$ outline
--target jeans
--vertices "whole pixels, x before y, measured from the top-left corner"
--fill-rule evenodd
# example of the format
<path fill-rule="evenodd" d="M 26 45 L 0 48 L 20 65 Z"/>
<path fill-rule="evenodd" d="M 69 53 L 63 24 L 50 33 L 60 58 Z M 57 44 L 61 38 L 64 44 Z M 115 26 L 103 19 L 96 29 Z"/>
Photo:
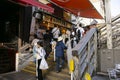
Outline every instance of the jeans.
<path fill-rule="evenodd" d="M 37 61 L 37 72 L 38 80 L 43 80 L 42 71 L 43 70 L 39 69 L 40 63 L 41 63 L 41 59 L 40 59 L 38 60 Z"/>
<path fill-rule="evenodd" d="M 63 68 L 64 64 L 65 59 L 64 56 L 60 56 L 62 57 L 58 56 L 60 57 L 56 56 L 56 70 L 59 71 L 60 71 L 60 64 Z"/>

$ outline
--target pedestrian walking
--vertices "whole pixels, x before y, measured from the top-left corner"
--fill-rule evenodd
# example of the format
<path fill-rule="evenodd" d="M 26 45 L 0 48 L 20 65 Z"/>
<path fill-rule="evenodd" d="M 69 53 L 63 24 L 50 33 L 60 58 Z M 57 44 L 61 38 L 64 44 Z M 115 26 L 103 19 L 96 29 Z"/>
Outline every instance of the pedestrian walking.
<path fill-rule="evenodd" d="M 63 40 L 61 36 L 59 38 L 58 36 L 58 41 L 55 48 L 56 52 L 55 50 L 56 56 L 56 69 L 57 73 L 61 71 L 61 69 L 59 69 L 64 67 L 65 56 L 64 55 L 64 49 L 68 49 L 67 48 L 63 42 L 62 40 Z"/>
<path fill-rule="evenodd" d="M 46 52 L 46 54 L 45 58 L 47 59 L 48 58 L 50 53 L 51 53 L 52 50 L 50 42 L 51 42 L 52 38 L 49 33 L 50 33 L 49 30 L 46 30 L 46 33 L 44 35 L 44 48 Z"/>
<path fill-rule="evenodd" d="M 77 43 L 76 35 L 74 29 L 72 29 L 71 32 L 70 36 L 71 42 L 71 48 L 74 48 Z"/>
<path fill-rule="evenodd" d="M 57 24 L 56 26 L 55 24 L 54 29 L 53 27 L 51 34 L 52 32 L 54 40 L 58 40 L 56 39 L 58 38 L 60 34 L 60 30 Z"/>
<path fill-rule="evenodd" d="M 70 60 L 72 60 L 72 51 L 71 44 L 71 40 L 68 38 L 67 38 L 65 46 L 66 44 L 67 48 L 66 52 L 67 56 L 67 60 L 69 71 L 70 69 Z"/>
<path fill-rule="evenodd" d="M 54 57 L 53 61 L 56 61 L 55 52 L 56 41 L 52 39 L 51 43 L 52 47 L 52 51 L 54 55 Z"/>
<path fill-rule="evenodd" d="M 78 36 L 79 40 L 83 37 L 85 32 L 84 28 L 83 28 L 81 23 L 80 23 L 76 31 L 77 34 L 78 32 Z"/>
<path fill-rule="evenodd" d="M 43 41 L 38 41 L 40 42 L 37 42 L 38 49 L 37 49 L 36 62 L 36 75 L 38 79 L 39 80 L 43 80 L 42 71 L 39 67 L 40 67 L 41 61 L 44 56 L 45 58 L 46 53 L 43 47 Z"/>
<path fill-rule="evenodd" d="M 37 46 L 37 42 L 40 40 L 36 37 L 38 36 L 34 34 L 34 38 L 31 44 L 32 48 L 32 51 L 34 60 L 33 60 L 36 64 L 36 56 L 37 50 L 36 52 Z"/>

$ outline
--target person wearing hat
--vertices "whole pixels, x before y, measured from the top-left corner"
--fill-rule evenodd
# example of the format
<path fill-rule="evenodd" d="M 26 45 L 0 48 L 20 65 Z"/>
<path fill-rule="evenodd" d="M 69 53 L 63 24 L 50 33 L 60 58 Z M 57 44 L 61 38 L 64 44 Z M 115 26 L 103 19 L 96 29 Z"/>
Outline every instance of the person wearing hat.
<path fill-rule="evenodd" d="M 64 49 L 68 49 L 67 48 L 63 42 L 62 40 L 64 39 L 60 36 L 59 38 L 58 36 L 58 40 L 55 48 L 55 51 L 56 55 L 55 53 L 56 59 L 56 69 L 57 73 L 60 72 L 60 68 L 64 66 L 64 60 L 65 62 L 64 53 Z"/>
<path fill-rule="evenodd" d="M 55 25 L 51 32 L 53 35 L 54 40 L 56 41 L 60 34 L 60 30 L 58 26 L 59 25 Z"/>

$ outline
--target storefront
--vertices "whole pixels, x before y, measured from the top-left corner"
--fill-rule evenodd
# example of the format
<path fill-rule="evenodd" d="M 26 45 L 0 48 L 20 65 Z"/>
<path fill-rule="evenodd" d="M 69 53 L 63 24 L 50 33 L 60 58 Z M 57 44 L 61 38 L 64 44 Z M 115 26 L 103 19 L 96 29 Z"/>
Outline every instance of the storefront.
<path fill-rule="evenodd" d="M 30 25 L 31 21 L 32 13 L 31 14 L 32 8 L 29 6 L 25 6 L 12 1 L 13 0 L 1 0 L 0 11 L 0 38 L 1 36 L 0 41 L 0 73 L 4 73 L 12 71 L 15 71 L 16 56 L 16 52 L 17 53 L 19 49 L 19 45 L 18 40 L 21 39 L 21 45 L 23 45 L 29 41 L 29 37 Z"/>
<path fill-rule="evenodd" d="M 0 74 L 3 73 L 9 72 L 11 71 L 15 71 L 16 69 L 16 53 L 18 53 L 20 49 L 20 48 L 29 43 L 30 29 L 32 17 L 32 6 L 41 7 L 43 9 L 47 9 L 45 10 L 51 9 L 52 13 L 53 11 L 53 9 L 46 6 L 40 3 L 35 1 L 36 0 L 1 0 L 0 3 L 1 1 L 0 10 L 1 8 L 0 13 L 0 38 L 1 36 L 0 41 Z"/>
<path fill-rule="evenodd" d="M 38 29 L 38 27 L 43 26 L 46 30 L 50 30 L 50 29 L 54 28 L 55 24 L 56 25 L 62 30 L 63 29 L 67 29 L 67 28 L 71 29 L 73 24 L 70 22 L 71 18 L 71 15 L 62 9 L 54 5 L 51 6 L 53 7 L 55 12 L 51 14 L 44 11 L 38 10 L 35 11 L 33 17 L 34 15 L 35 20 L 39 21 L 38 22 L 34 24 L 38 24 L 40 26 L 36 26 L 33 28 L 32 29 Z M 31 31 L 31 33 L 35 33 L 33 32 Z M 34 31 L 36 30 L 32 30 Z"/>
<path fill-rule="evenodd" d="M 18 28 L 19 24 L 19 14 L 20 6 L 16 4 L 14 4 L 6 0 L 3 0 L 1 1 L 0 10 L 1 8 L 0 13 L 0 38 L 1 36 L 0 41 L 0 73 L 3 73 L 13 71 L 15 70 L 15 55 L 17 51 L 18 47 L 17 43 L 18 39 L 17 40 L 18 36 L 18 33 L 19 29 L 18 31 L 19 26 Z"/>

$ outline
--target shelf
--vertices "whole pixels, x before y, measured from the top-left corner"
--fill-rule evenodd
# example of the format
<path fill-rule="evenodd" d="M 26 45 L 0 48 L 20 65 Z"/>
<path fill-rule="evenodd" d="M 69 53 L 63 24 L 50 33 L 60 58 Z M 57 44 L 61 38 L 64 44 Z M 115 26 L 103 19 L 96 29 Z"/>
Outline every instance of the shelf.
<path fill-rule="evenodd" d="M 44 14 L 43 17 L 44 15 L 43 20 L 43 21 L 53 24 L 54 24 L 64 27 L 71 28 L 72 23 L 69 22 L 59 18 L 56 18 L 56 17 Z"/>

